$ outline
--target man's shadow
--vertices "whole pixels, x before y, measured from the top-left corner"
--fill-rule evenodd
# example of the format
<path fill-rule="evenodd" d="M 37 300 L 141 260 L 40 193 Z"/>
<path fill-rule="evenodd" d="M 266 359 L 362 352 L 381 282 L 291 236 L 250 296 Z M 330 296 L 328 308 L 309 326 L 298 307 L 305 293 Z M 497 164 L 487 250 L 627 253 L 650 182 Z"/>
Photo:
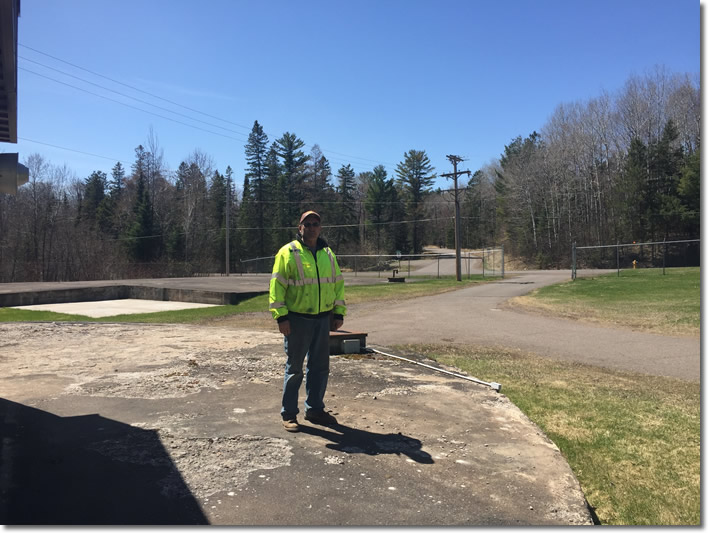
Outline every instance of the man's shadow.
<path fill-rule="evenodd" d="M 322 437 L 333 442 L 325 446 L 330 449 L 352 454 L 359 453 L 370 455 L 388 454 L 405 455 L 416 462 L 426 464 L 433 464 L 434 462 L 430 454 L 422 450 L 422 444 L 420 440 L 398 433 L 383 434 L 354 428 L 340 424 L 329 426 L 313 426 L 300 424 L 300 432 Z"/>

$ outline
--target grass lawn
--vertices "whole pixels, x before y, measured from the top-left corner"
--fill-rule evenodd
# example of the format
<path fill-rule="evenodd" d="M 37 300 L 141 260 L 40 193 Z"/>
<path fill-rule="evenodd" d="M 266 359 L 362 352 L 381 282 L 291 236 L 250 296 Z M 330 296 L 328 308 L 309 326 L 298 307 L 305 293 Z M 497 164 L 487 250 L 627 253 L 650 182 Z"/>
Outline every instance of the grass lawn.
<path fill-rule="evenodd" d="M 615 371 L 579 364 L 552 360 L 525 353 L 496 348 L 478 349 L 445 345 L 399 346 L 399 353 L 413 351 L 459 369 L 479 379 L 503 383 L 502 392 L 545 432 L 560 449 L 579 480 L 587 499 L 602 525 L 699 525 L 701 520 L 700 467 L 700 384 L 671 379 Z"/>
<path fill-rule="evenodd" d="M 622 270 L 619 278 L 616 273 L 594 277 L 582 278 L 556 285 L 544 287 L 510 301 L 509 305 L 517 305 L 530 309 L 534 309 L 560 316 L 620 326 L 655 333 L 673 335 L 696 336 L 700 335 L 700 268 L 668 268 L 664 276 L 661 269 Z"/>

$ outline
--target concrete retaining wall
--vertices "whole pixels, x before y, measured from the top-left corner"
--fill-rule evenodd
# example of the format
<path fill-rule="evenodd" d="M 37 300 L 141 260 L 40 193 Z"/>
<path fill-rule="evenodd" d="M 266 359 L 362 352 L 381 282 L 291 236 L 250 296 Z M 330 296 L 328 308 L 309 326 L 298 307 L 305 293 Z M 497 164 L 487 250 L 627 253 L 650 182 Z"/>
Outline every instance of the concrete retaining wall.
<path fill-rule="evenodd" d="M 182 289 L 143 286 L 109 285 L 109 286 L 77 288 L 40 291 L 31 291 L 0 294 L 0 307 L 6 307 L 58 303 L 127 299 L 129 298 L 162 301 L 177 301 L 195 303 L 203 303 L 221 305 L 234 305 L 242 300 L 265 293 L 264 291 L 239 293 Z"/>

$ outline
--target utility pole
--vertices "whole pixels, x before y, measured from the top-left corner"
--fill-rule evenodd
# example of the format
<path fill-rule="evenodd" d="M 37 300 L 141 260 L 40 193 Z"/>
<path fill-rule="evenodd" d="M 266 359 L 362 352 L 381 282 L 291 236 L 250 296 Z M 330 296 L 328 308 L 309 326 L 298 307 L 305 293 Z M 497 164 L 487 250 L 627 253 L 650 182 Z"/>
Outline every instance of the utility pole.
<path fill-rule="evenodd" d="M 458 156 L 452 155 L 446 155 L 447 159 L 453 163 L 454 172 L 450 174 L 443 174 L 440 176 L 447 178 L 453 177 L 454 183 L 455 213 L 455 237 L 456 259 L 456 278 L 458 282 L 461 281 L 461 264 L 460 227 L 460 211 L 457 179 L 459 175 L 466 174 L 470 176 L 471 172 L 469 170 L 457 172 L 457 164 L 464 160 Z"/>
<path fill-rule="evenodd" d="M 230 183 L 230 176 L 227 176 L 226 206 L 225 213 L 225 275 L 228 276 L 230 275 L 230 246 L 229 248 L 230 241 L 229 230 L 230 198 L 230 194 L 231 190 Z"/>

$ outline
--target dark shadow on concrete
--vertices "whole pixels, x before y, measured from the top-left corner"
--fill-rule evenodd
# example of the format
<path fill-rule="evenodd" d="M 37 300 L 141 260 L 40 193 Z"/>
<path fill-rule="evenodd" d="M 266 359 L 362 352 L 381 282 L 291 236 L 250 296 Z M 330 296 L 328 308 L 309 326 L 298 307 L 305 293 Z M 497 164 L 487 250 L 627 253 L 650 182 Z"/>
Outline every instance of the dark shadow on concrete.
<path fill-rule="evenodd" d="M 427 464 L 433 464 L 434 462 L 430 454 L 422 450 L 422 444 L 420 440 L 398 433 L 391 433 L 385 434 L 362 430 L 339 424 L 326 428 L 316 427 L 301 423 L 300 428 L 301 432 L 322 437 L 333 442 L 326 445 L 327 448 L 348 453 L 363 453 L 369 455 L 388 454 L 405 455 L 417 462 Z"/>
<path fill-rule="evenodd" d="M 0 398 L 0 523 L 7 525 L 156 525 L 209 524 L 207 519 L 154 431 L 141 429 L 94 414 L 85 416 L 63 417 Z"/>

